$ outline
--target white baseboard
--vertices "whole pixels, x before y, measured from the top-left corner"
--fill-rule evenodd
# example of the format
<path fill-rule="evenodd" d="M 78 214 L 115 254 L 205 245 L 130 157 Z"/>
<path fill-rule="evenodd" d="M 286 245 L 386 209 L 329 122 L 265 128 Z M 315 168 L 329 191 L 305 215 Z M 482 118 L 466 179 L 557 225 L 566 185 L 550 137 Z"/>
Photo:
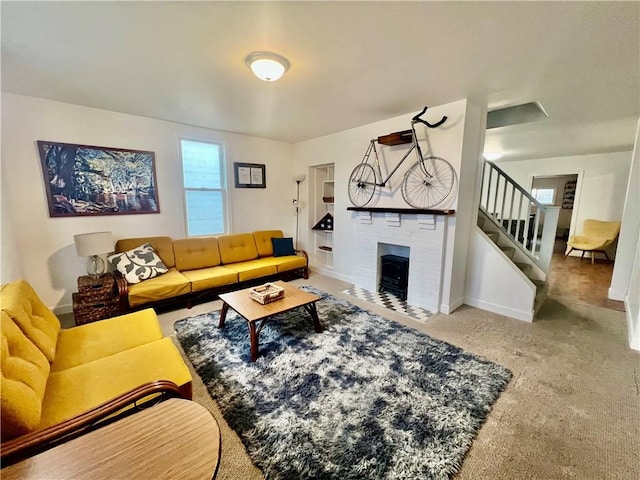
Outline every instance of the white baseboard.
<path fill-rule="evenodd" d="M 310 265 L 311 272 L 316 272 L 332 278 L 353 284 L 354 282 L 353 277 L 344 275 L 339 273 L 332 269 L 320 266 Z"/>
<path fill-rule="evenodd" d="M 471 298 L 465 298 L 465 304 L 487 311 L 530 323 L 533 322 L 533 311 L 527 311 L 519 310 L 494 304 L 477 299 Z"/>
<path fill-rule="evenodd" d="M 464 298 L 460 298 L 450 304 L 440 304 L 439 311 L 439 313 L 449 314 L 453 312 L 458 308 L 464 304 Z"/>
<path fill-rule="evenodd" d="M 612 300 L 621 301 L 625 301 L 626 293 L 628 292 L 624 291 L 626 292 L 615 291 L 610 288 L 608 290 L 608 298 Z"/>

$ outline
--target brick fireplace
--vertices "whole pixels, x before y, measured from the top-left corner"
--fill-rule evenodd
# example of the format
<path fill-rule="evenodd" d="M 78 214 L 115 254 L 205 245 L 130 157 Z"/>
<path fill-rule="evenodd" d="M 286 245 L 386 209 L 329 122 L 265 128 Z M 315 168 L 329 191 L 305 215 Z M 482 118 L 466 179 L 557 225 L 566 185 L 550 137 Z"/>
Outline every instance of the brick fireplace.
<path fill-rule="evenodd" d="M 434 312 L 438 312 L 441 298 L 443 269 L 447 223 L 445 215 L 415 213 L 407 208 L 406 212 L 356 211 L 352 217 L 356 242 L 356 253 L 354 275 L 355 285 L 373 292 L 377 291 L 380 280 L 381 255 L 389 254 L 407 256 L 409 260 L 409 276 L 407 290 L 407 303 Z"/>

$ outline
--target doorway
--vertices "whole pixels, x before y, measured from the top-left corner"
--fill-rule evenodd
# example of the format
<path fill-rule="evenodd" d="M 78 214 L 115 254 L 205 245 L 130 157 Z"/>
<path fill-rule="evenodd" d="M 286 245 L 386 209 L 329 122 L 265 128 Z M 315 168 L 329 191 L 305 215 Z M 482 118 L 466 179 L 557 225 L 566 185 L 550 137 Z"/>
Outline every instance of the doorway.
<path fill-rule="evenodd" d="M 578 176 L 577 174 L 568 174 L 564 175 L 534 176 L 532 184 L 532 194 L 540 203 L 550 206 L 555 206 L 560 208 L 558 223 L 556 231 L 556 241 L 554 247 L 554 253 L 565 253 L 567 246 L 573 212 Z"/>
<path fill-rule="evenodd" d="M 608 292 L 611 282 L 614 262 L 596 257 L 595 263 L 591 265 L 591 259 L 571 256 L 564 258 L 570 233 L 578 175 L 573 173 L 564 175 L 534 176 L 532 184 L 532 195 L 543 204 L 560 207 L 558 223 L 552 259 L 548 276 L 549 291 L 547 296 L 563 299 L 570 302 L 584 303 L 624 311 L 624 303 L 608 299 Z M 578 233 L 582 226 L 577 226 Z"/>

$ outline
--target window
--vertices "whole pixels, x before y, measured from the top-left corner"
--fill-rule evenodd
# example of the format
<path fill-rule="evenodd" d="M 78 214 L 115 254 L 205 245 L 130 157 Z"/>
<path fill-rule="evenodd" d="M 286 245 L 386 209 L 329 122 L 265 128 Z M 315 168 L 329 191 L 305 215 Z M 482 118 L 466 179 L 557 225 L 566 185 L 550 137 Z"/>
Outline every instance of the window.
<path fill-rule="evenodd" d="M 225 233 L 227 192 L 225 188 L 224 173 L 225 169 L 222 148 L 220 144 L 182 140 L 180 141 L 183 172 L 183 181 L 185 200 L 187 232 L 187 236 L 211 235 Z"/>
<path fill-rule="evenodd" d="M 555 188 L 532 188 L 532 196 L 540 203 L 544 205 L 553 205 L 555 197 Z"/>

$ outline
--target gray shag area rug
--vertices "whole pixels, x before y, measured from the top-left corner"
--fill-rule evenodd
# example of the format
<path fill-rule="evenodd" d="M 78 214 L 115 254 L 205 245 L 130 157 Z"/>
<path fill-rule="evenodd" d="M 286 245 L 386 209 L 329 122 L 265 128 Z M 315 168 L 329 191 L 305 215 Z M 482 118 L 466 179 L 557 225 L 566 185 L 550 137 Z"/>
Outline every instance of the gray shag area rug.
<path fill-rule="evenodd" d="M 494 403 L 511 378 L 511 372 L 501 366 L 370 312 L 311 287 L 301 287 L 322 297 L 316 304 L 324 332 L 316 333 L 308 314 L 302 308 L 268 319 L 260 335 L 260 356 L 255 363 L 250 362 L 248 328 L 245 320 L 230 309 L 223 329 L 218 329 L 219 311 L 180 320 L 175 323 L 177 338 L 229 424 L 239 435 L 253 461 L 269 479 L 447 479 L 459 469 L 473 438 Z"/>

